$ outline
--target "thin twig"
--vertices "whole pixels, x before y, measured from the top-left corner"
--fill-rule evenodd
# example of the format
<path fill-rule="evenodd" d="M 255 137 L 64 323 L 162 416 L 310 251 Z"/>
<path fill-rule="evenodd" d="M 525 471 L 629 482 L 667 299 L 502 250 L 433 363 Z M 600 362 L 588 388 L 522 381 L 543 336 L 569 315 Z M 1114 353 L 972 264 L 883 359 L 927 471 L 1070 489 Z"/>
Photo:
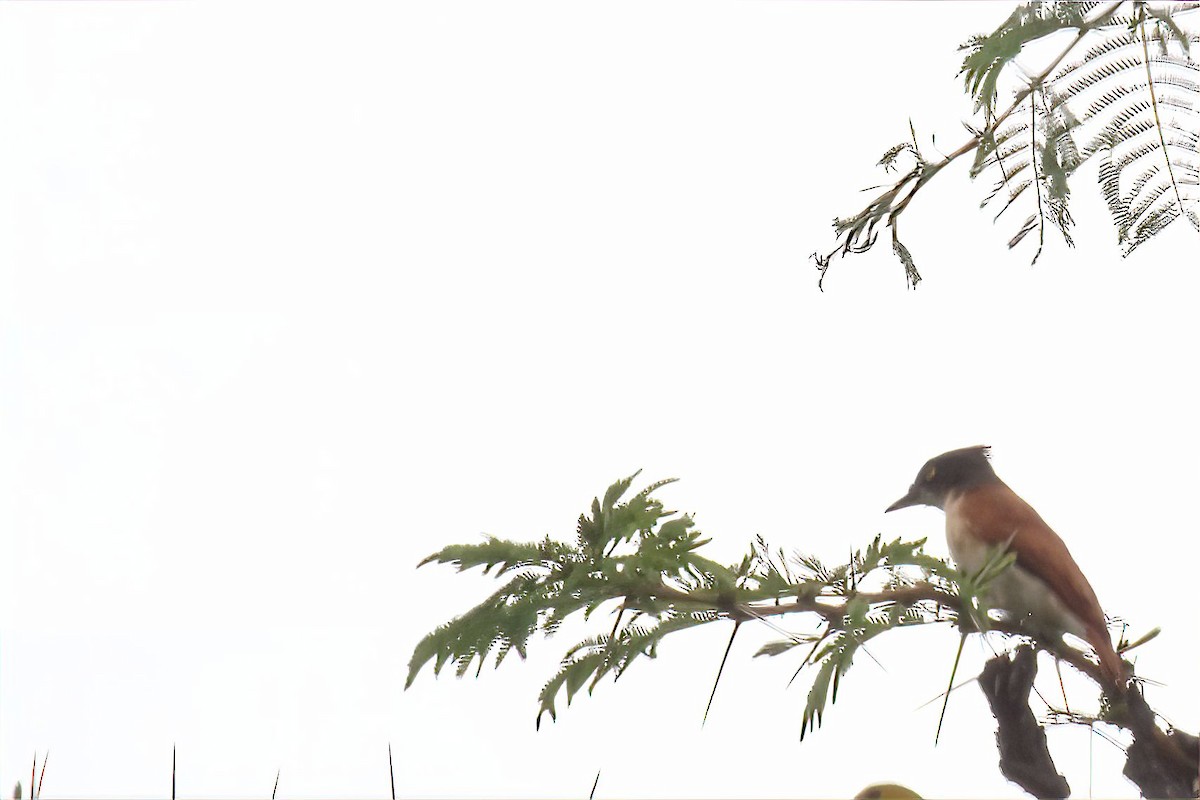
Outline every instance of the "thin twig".
<path fill-rule="evenodd" d="M 1034 173 L 1034 186 L 1036 195 L 1039 235 L 1039 244 L 1031 263 L 1035 265 L 1044 247 L 1045 237 L 1045 217 L 1043 209 L 1042 192 L 1042 177 L 1039 171 L 1036 143 L 1036 97 L 1031 97 L 1030 106 L 1030 135 L 1032 147 L 1031 162 Z M 1036 90 L 1036 85 L 1031 87 L 1031 96 Z"/>

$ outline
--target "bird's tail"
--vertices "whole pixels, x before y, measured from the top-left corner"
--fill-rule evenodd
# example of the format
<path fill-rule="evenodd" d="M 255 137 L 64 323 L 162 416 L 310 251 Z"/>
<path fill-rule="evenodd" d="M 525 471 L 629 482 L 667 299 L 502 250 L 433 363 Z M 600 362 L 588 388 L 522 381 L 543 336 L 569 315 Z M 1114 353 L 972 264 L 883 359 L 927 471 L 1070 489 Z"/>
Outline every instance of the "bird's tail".
<path fill-rule="evenodd" d="M 1092 629 L 1089 642 L 1096 651 L 1098 657 L 1101 670 L 1107 680 L 1119 691 L 1123 691 L 1130 676 L 1128 668 L 1118 655 L 1113 646 L 1107 628 L 1102 627 Z"/>

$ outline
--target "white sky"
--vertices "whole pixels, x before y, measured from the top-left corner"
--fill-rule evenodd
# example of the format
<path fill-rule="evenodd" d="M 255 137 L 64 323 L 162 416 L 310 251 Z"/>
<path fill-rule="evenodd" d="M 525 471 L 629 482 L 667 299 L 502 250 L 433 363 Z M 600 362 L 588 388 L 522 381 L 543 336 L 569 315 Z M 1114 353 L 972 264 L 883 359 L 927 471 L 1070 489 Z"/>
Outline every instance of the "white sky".
<path fill-rule="evenodd" d="M 932 747 L 938 704 L 914 710 L 945 687 L 958 639 L 946 629 L 885 637 L 855 664 L 821 731 L 797 741 L 807 682 L 784 688 L 796 660 L 748 658 L 771 631 L 752 630 L 738 642 L 706 728 L 699 720 L 729 629 L 721 625 L 668 639 L 660 654 L 535 731 L 536 694 L 579 629 L 569 629 L 477 681 L 425 675 L 403 693 L 406 661 L 421 635 L 491 592 L 492 580 L 414 564 L 428 552 L 487 533 L 519 539 L 572 535 L 576 515 L 612 481 L 642 467 L 644 479 L 682 478 L 660 493 L 670 507 L 695 512 L 717 558 L 734 561 L 755 534 L 835 561 L 876 535 L 930 536 L 932 553 L 946 554 L 939 511 L 883 515 L 927 457 L 964 444 L 991 443 L 998 472 L 1063 535 L 1109 611 L 1165 633 L 1141 653 L 1137 671 L 1160 682 L 1150 701 L 1184 729 L 1200 729 L 1192 568 L 1200 552 L 1194 524 L 1196 235 L 1180 226 L 1124 262 L 1090 175 L 1075 189 L 1076 251 L 1053 239 L 1038 265 L 1003 248 L 1024 213 L 994 226 L 962 164 L 937 179 L 905 216 L 904 234 L 927 280 L 913 293 L 888 248 L 835 265 L 821 294 L 807 254 L 831 246 L 830 218 L 859 209 L 880 153 L 906 136 L 908 119 L 947 152 L 965 137 L 956 45 L 1007 16 L 1010 4 L 727 2 L 208 2 L 9 2 L 0 7 L 0 543 L 0 792 L 27 778 L 32 754 L 50 749 L 44 797 L 163 797 L 177 744 L 180 797 L 268 797 L 278 768 L 280 797 L 387 797 L 387 742 L 395 749 L 399 794 L 424 797 L 586 797 L 599 768 L 598 797 L 848 797 L 871 781 L 898 780 L 929 796 L 1022 796 L 997 773 L 992 720 L 975 686 L 955 693 L 941 745 Z M 1084 729 L 1051 729 L 1050 744 L 1078 797 L 1089 790 L 1089 736 Z M 1095 738 L 1094 795 L 1135 797 L 1116 750 Z M 973 675 L 991 652 L 969 641 L 960 675 Z M 1088 687 L 1068 676 L 1074 708 L 1095 702 Z"/>

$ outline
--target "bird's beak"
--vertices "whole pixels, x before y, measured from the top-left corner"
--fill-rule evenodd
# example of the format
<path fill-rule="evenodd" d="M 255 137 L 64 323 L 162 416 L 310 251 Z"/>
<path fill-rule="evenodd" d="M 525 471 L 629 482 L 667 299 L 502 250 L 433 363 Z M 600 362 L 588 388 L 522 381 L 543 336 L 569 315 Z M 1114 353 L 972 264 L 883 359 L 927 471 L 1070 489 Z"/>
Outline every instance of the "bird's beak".
<path fill-rule="evenodd" d="M 912 487 L 905 496 L 888 507 L 885 511 L 885 513 L 911 506 L 923 504 L 924 502 L 915 487 Z"/>

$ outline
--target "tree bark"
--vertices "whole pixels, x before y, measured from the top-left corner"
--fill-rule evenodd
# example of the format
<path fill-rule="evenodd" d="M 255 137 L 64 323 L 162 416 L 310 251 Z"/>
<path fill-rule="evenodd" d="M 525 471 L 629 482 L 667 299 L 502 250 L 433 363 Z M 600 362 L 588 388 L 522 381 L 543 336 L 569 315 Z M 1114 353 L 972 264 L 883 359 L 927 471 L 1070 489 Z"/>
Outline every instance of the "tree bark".
<path fill-rule="evenodd" d="M 1030 645 L 1023 645 L 1016 649 L 1011 660 L 1008 655 L 1002 654 L 990 660 L 979 677 L 979 682 L 998 724 L 996 738 L 1000 756 L 999 769 L 1004 776 L 1035 797 L 1061 799 L 1069 796 L 1070 788 L 1065 778 L 1058 773 L 1049 752 L 1044 728 L 1038 723 L 1029 707 L 1029 696 L 1037 670 L 1036 653 Z"/>
<path fill-rule="evenodd" d="M 1032 645 L 1021 645 L 1011 654 L 1001 654 L 987 662 L 978 680 L 998 724 L 996 736 L 1002 774 L 1037 798 L 1065 798 L 1071 793 L 1066 779 L 1058 773 L 1048 749 L 1044 727 L 1038 723 L 1029 707 L 1029 696 L 1037 670 L 1036 651 Z M 1157 726 L 1153 713 L 1135 683 L 1114 703 L 1111 722 L 1132 732 L 1134 737 L 1123 772 L 1139 789 L 1143 797 L 1162 798 L 1195 798 L 1200 787 L 1200 740 L 1180 730 L 1164 731 Z"/>
<path fill-rule="evenodd" d="M 1134 740 L 1127 752 L 1127 761 L 1122 773 L 1137 785 L 1144 797 L 1165 798 L 1193 798 L 1197 796 L 1200 762 L 1197 750 L 1197 738 L 1177 729 L 1164 733 L 1156 726 L 1154 714 L 1139 691 L 1132 687 L 1125 699 L 1129 719 L 1127 727 L 1134 733 Z"/>

